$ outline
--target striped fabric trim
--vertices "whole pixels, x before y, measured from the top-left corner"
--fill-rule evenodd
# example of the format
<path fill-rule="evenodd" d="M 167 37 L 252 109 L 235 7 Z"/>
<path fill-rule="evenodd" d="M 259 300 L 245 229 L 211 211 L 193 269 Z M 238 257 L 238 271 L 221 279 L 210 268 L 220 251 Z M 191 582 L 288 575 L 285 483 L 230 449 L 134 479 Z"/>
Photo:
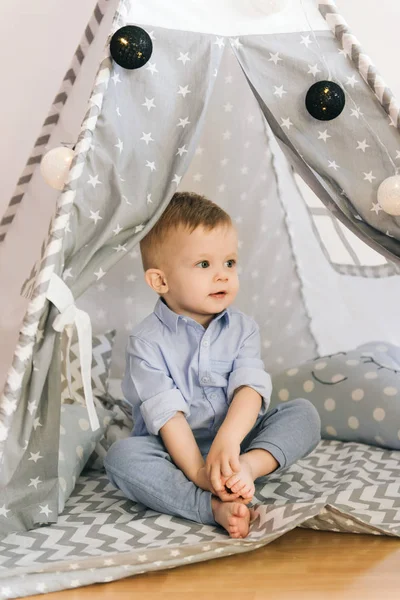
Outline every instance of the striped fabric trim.
<path fill-rule="evenodd" d="M 12 197 L 0 223 L 0 244 L 4 241 L 27 190 L 36 168 L 46 151 L 46 146 L 50 139 L 52 133 L 59 120 L 62 109 L 65 104 L 77 78 L 80 68 L 86 56 L 88 50 L 94 39 L 101 22 L 104 16 L 106 7 L 109 0 L 98 0 L 97 4 L 87 25 L 83 36 L 76 50 L 71 64 L 63 79 L 60 89 L 53 101 L 51 108 L 47 117 L 44 122 L 31 154 L 21 175 L 18 181 Z"/>
<path fill-rule="evenodd" d="M 56 213 L 51 224 L 48 238 L 43 249 L 42 257 L 39 262 L 38 273 L 32 287 L 31 299 L 26 312 L 21 329 L 12 365 L 8 373 L 3 395 L 0 399 L 0 462 L 4 448 L 4 444 L 12 427 L 13 415 L 21 398 L 22 384 L 25 371 L 33 355 L 34 346 L 41 338 L 42 332 L 38 331 L 39 322 L 46 305 L 46 295 L 51 277 L 58 263 L 63 244 L 63 240 L 78 187 L 78 182 L 83 170 L 85 160 L 92 141 L 93 134 L 102 105 L 103 98 L 109 82 L 112 65 L 107 44 L 105 51 L 92 92 L 87 112 L 84 119 L 76 146 L 75 153 L 64 189 L 57 201 Z M 92 102 L 95 97 L 96 101 Z"/>
<path fill-rule="evenodd" d="M 335 36 L 341 44 L 343 49 L 351 59 L 360 74 L 371 89 L 390 118 L 391 123 L 400 130 L 400 111 L 395 98 L 391 91 L 387 86 L 369 57 L 363 51 L 357 39 L 351 32 L 345 20 L 339 13 L 334 0 L 319 0 L 319 11 L 325 19 Z"/>
<path fill-rule="evenodd" d="M 397 265 L 394 263 L 389 263 L 384 265 L 366 267 L 368 266 L 359 267 L 350 265 L 345 265 L 333 264 L 332 266 L 341 274 L 347 276 L 353 276 L 358 277 L 362 276 L 368 278 L 385 278 L 399 275 L 399 271 Z"/>
<path fill-rule="evenodd" d="M 311 216 L 314 232 L 322 250 L 326 258 L 334 269 L 341 274 L 347 276 L 354 276 L 368 278 L 385 278 L 400 275 L 400 269 L 399 265 L 389 261 L 382 256 L 382 264 L 368 265 L 364 263 L 362 258 L 357 253 L 357 251 L 343 233 L 343 226 L 325 206 L 318 208 L 312 207 L 306 204 L 308 210 Z M 319 219 L 321 217 L 329 220 L 337 236 L 334 242 L 342 246 L 344 251 L 350 256 L 354 264 L 347 264 L 341 263 L 334 259 L 330 252 L 330 245 L 327 241 L 326 237 L 320 232 Z"/>
<path fill-rule="evenodd" d="M 312 227 L 316 238 L 326 259 L 335 270 L 343 275 L 370 278 L 381 278 L 394 276 L 400 274 L 400 266 L 388 260 L 357 238 L 357 243 L 355 248 L 352 244 L 352 238 L 355 238 L 355 234 L 347 229 L 347 236 L 344 232 L 345 227 L 311 190 L 298 174 L 293 169 L 292 171 L 297 189 L 302 198 L 311 218 Z M 371 256 L 373 260 L 371 265 Z"/>

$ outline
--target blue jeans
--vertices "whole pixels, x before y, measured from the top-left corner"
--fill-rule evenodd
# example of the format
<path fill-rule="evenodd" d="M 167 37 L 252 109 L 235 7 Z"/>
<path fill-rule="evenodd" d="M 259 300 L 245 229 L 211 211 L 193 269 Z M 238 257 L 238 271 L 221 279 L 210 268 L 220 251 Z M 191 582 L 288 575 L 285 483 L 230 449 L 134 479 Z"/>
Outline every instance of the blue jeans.
<path fill-rule="evenodd" d="M 217 525 L 213 515 L 211 503 L 212 494 L 196 486 L 173 462 L 160 436 L 149 435 L 125 438 L 116 442 L 110 447 L 104 462 L 106 471 L 111 483 L 122 491 L 125 496 L 158 512 L 180 517 L 204 524 Z M 260 447 L 269 451 L 280 465 L 274 474 L 287 467 L 308 454 L 316 447 L 320 440 L 320 419 L 315 407 L 306 399 L 297 399 L 279 405 L 257 420 L 256 424 L 243 440 L 241 444 L 241 454 Z M 203 457 L 207 456 L 214 438 L 206 438 L 196 439 Z"/>

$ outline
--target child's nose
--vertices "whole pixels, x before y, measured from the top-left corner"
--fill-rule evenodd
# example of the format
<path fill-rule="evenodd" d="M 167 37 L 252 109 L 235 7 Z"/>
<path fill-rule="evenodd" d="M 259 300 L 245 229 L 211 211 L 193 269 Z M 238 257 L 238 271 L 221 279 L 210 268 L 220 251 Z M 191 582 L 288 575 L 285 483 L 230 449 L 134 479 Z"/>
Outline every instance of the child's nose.
<path fill-rule="evenodd" d="M 220 271 L 216 274 L 215 279 L 218 281 L 227 281 L 229 276 L 228 273 L 227 273 L 223 271 Z"/>

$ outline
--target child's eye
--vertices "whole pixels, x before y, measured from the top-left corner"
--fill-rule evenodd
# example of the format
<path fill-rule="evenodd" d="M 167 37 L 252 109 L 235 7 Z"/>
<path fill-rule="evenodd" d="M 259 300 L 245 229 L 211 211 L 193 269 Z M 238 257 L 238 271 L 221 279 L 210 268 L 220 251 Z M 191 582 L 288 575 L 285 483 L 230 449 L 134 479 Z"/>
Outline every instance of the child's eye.
<path fill-rule="evenodd" d="M 230 268 L 234 267 L 236 264 L 236 260 L 232 259 L 231 259 L 227 261 L 226 262 L 227 266 Z"/>
<path fill-rule="evenodd" d="M 202 261 L 195 266 L 197 266 L 204 269 L 209 267 L 209 261 L 203 260 L 205 261 Z"/>

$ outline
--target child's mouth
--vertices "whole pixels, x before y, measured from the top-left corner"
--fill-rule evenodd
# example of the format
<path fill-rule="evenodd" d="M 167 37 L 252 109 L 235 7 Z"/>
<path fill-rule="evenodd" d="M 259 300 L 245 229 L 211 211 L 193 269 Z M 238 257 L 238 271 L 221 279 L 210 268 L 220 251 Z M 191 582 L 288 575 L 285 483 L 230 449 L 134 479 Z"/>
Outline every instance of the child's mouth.
<path fill-rule="evenodd" d="M 226 296 L 226 292 L 224 291 L 220 291 L 222 292 L 213 293 L 215 294 L 210 294 L 211 297 L 218 299 L 222 299 Z"/>

